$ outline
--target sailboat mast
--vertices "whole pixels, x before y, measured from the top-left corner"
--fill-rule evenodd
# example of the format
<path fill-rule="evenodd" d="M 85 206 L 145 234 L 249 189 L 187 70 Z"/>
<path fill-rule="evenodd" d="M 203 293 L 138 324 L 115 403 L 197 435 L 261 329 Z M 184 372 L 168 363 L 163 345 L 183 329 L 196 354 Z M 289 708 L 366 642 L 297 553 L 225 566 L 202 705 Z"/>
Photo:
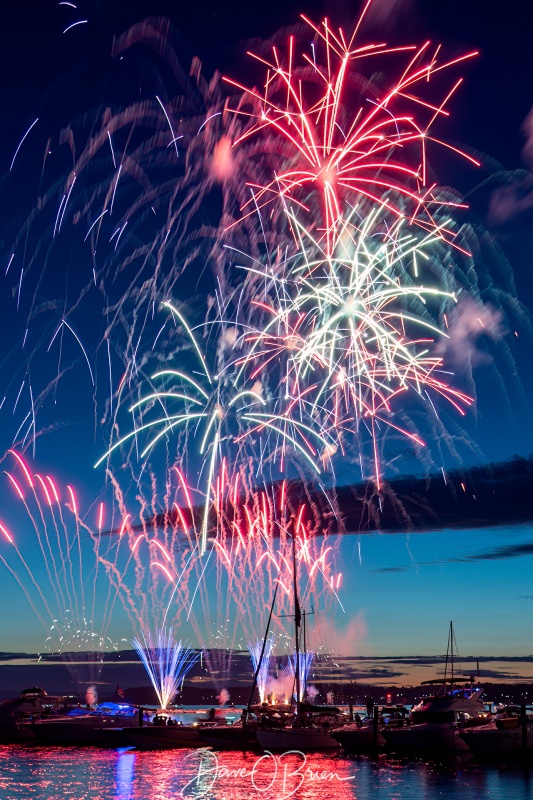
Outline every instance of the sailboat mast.
<path fill-rule="evenodd" d="M 295 634 L 295 678 L 296 700 L 296 709 L 298 710 L 300 699 L 300 666 L 299 643 L 299 630 L 301 622 L 301 615 L 298 597 L 297 584 L 296 559 L 296 545 L 295 536 L 293 533 L 293 582 L 294 604 Z"/>
<path fill-rule="evenodd" d="M 279 583 L 276 583 L 269 615 L 267 623 L 260 656 L 255 672 L 251 690 L 243 721 L 246 721 L 249 714 L 253 698 L 264 656 L 268 634 L 273 614 Z"/>
<path fill-rule="evenodd" d="M 305 702 L 307 693 L 307 658 L 306 635 L 306 612 L 305 609 L 302 613 L 303 617 L 303 662 L 304 666 L 303 685 L 303 698 Z"/>
<path fill-rule="evenodd" d="M 453 688 L 454 676 L 454 643 L 453 624 L 453 620 L 450 623 L 450 636 L 451 658 L 451 676 L 452 686 Z"/>
<path fill-rule="evenodd" d="M 445 664 L 444 681 L 445 683 L 448 676 L 448 664 L 450 656 L 451 638 L 451 630 L 452 622 L 450 622 L 450 627 L 447 645 L 446 659 Z"/>

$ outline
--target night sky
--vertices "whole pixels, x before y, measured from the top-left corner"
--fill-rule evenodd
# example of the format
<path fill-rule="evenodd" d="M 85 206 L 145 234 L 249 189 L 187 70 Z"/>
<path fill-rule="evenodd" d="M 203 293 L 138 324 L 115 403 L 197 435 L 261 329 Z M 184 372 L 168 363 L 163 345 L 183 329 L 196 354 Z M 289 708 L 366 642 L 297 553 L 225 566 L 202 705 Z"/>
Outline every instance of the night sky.
<path fill-rule="evenodd" d="M 24 311 L 30 295 L 41 305 L 39 333 L 30 332 L 26 350 L 41 353 L 30 365 L 35 385 L 44 385 L 58 369 L 58 350 L 45 348 L 64 310 L 85 284 L 88 265 L 79 247 L 79 234 L 65 237 L 51 256 L 36 261 L 17 314 L 17 277 L 36 244 L 35 236 L 22 243 L 5 278 L 14 236 L 35 207 L 40 190 L 39 178 L 45 142 L 66 124 L 115 103 L 133 101 L 141 84 L 145 93 L 157 93 L 159 77 L 148 70 L 124 71 L 110 56 L 113 37 L 147 16 L 168 16 L 175 27 L 180 61 L 187 67 L 192 55 L 201 58 L 207 75 L 216 69 L 246 80 L 248 41 L 273 35 L 279 28 L 296 24 L 301 11 L 317 20 L 326 14 L 333 24 L 349 27 L 360 7 L 346 0 L 326 2 L 198 2 L 77 0 L 77 10 L 50 0 L 18 0 L 3 8 L 0 36 L 2 126 L 0 130 L 0 275 L 0 404 L 0 453 L 11 447 L 28 408 L 27 386 L 13 410 L 25 368 L 21 345 L 25 332 Z M 452 55 L 475 47 L 481 55 L 460 70 L 466 81 L 453 101 L 445 135 L 484 163 L 479 170 L 438 154 L 431 161 L 440 182 L 461 190 L 492 247 L 494 278 L 507 285 L 514 279 L 519 303 L 503 322 L 497 341 L 483 340 L 470 344 L 479 354 L 474 370 L 476 404 L 464 424 L 469 443 L 460 448 L 460 461 L 467 466 L 500 461 L 533 453 L 533 388 L 531 315 L 533 311 L 533 118 L 525 122 L 533 107 L 533 54 L 530 41 L 533 19 L 533 7 L 518 0 L 492 5 L 477 0 L 434 2 L 427 0 L 377 0 L 361 36 L 397 44 L 432 40 L 442 42 Z M 344 637 L 356 655 L 402 655 L 443 652 L 448 621 L 455 621 L 460 652 L 464 654 L 525 656 L 533 652 L 531 554 L 532 528 L 526 525 L 486 529 L 348 536 L 340 545 L 345 582 L 340 594 L 346 614 L 338 606 L 334 613 L 335 631 L 328 642 L 323 621 L 318 627 L 323 646 L 335 647 Z M 102 409 L 94 404 L 95 394 L 83 359 L 73 339 L 66 337 L 62 356 L 70 368 L 42 405 L 36 451 L 38 468 L 78 487 L 85 507 L 94 518 L 97 501 L 106 497 L 101 474 L 92 469 L 105 444 L 99 426 Z M 18 587 L 0 563 L 0 651 L 39 651 L 44 635 Z M 103 322 L 89 293 L 75 320 L 82 340 L 101 334 Z M 0 484 L 0 521 L 9 520 L 12 530 L 24 532 L 6 480 Z M 397 475 L 423 471 L 408 455 L 394 467 Z M 40 119 L 22 146 L 10 174 L 10 166 L 21 137 L 36 117 Z M 112 633 L 118 639 L 131 635 L 119 613 Z M 65 27 L 78 20 L 88 20 L 63 34 Z M 58 152 L 57 175 L 65 167 Z M 346 470 L 340 477 L 347 484 L 352 476 Z M 458 468 L 452 459 L 444 467 Z"/>

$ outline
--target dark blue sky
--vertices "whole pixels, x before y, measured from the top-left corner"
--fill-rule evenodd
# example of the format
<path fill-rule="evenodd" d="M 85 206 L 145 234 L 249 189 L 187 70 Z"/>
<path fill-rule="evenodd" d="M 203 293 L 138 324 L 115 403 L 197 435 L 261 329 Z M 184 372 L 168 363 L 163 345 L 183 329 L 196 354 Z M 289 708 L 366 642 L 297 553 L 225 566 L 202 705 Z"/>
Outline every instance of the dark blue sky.
<path fill-rule="evenodd" d="M 531 340 L 527 313 L 533 311 L 533 204 L 528 204 L 531 188 L 527 174 L 518 176 L 519 190 L 497 195 L 507 201 L 508 215 L 489 215 L 491 196 L 509 182 L 509 171 L 533 169 L 533 160 L 523 150 L 527 137 L 522 125 L 533 106 L 533 52 L 530 45 L 533 8 L 517 0 L 491 6 L 479 0 L 434 3 L 427 0 L 378 0 L 367 31 L 370 38 L 402 43 L 433 38 L 457 54 L 474 47 L 482 54 L 464 70 L 465 84 L 455 102 L 446 135 L 480 157 L 485 166 L 477 171 L 447 160 L 433 164 L 441 181 L 461 189 L 492 239 L 494 280 L 508 282 L 512 270 L 517 296 L 527 311 L 514 315 L 501 344 L 489 347 L 490 356 L 476 368 L 477 406 L 465 426 L 477 450 L 461 452 L 467 463 L 504 460 L 515 453 L 526 455 L 533 451 Z M 168 15 L 178 30 L 179 54 L 185 64 L 198 54 L 209 71 L 218 68 L 239 78 L 246 74 L 245 40 L 272 35 L 279 27 L 296 23 L 300 12 L 348 26 L 360 7 L 344 0 L 298 4 L 279 0 L 266 4 L 238 2 L 175 3 L 165 0 L 76 2 L 77 10 L 50 0 L 24 0 L 3 8 L 0 48 L 2 126 L 0 132 L 0 174 L 1 264 L 8 265 L 14 233 L 36 205 L 44 145 L 62 126 L 95 108 L 134 100 L 137 83 L 154 88 L 158 80 L 148 71 L 123 76 L 110 54 L 113 37 L 146 16 Z M 475 560 L 477 555 L 510 541 L 529 541 L 532 531 L 523 528 L 503 531 L 472 532 L 362 537 L 361 558 L 354 537 L 342 544 L 342 559 L 353 588 L 342 595 L 349 617 L 360 613 L 361 625 L 357 630 L 372 653 L 432 652 L 441 648 L 447 618 L 455 617 L 469 644 L 464 650 L 524 654 L 524 628 L 531 634 L 531 592 L 527 569 L 531 556 Z M 92 398 L 105 390 L 98 386 L 93 390 L 87 368 L 75 341 L 66 334 L 61 344 L 63 362 L 47 346 L 64 310 L 60 303 L 67 293 L 69 304 L 85 284 L 89 263 L 79 246 L 79 237 L 67 238 L 48 256 L 38 256 L 17 314 L 17 276 L 40 235 L 21 242 L 7 277 L 0 276 L 0 401 L 7 396 L 0 414 L 0 449 L 8 449 L 31 404 L 27 383 L 15 402 L 28 365 L 21 346 L 25 333 L 24 311 L 30 302 L 39 303 L 38 326 L 28 334 L 27 352 L 39 353 L 30 363 L 35 385 L 47 385 L 62 362 L 69 370 L 43 401 L 37 452 L 40 468 L 80 485 L 88 506 L 97 499 L 103 484 L 91 468 L 104 447 L 99 427 L 102 408 Z M 38 647 L 39 632 L 22 609 L 19 616 L 0 621 L 1 650 Z M 83 340 L 100 339 L 103 329 L 99 296 L 88 293 L 76 316 L 77 331 Z M 13 607 L 18 590 L 2 576 L 0 599 L 4 608 Z M 7 174 L 20 138 L 37 116 L 40 120 L 21 148 L 11 175 Z M 13 511 L 5 482 L 0 489 L 0 520 Z M 348 618 L 336 613 L 338 630 L 346 628 Z M 64 34 L 63 29 L 76 20 L 88 20 Z M 495 646 L 495 627 L 506 630 Z M 456 554 L 465 552 L 473 557 L 458 562 Z M 508 344 L 517 370 L 504 353 Z M 58 156 L 57 174 L 67 167 Z M 407 460 L 403 471 L 414 470 Z"/>

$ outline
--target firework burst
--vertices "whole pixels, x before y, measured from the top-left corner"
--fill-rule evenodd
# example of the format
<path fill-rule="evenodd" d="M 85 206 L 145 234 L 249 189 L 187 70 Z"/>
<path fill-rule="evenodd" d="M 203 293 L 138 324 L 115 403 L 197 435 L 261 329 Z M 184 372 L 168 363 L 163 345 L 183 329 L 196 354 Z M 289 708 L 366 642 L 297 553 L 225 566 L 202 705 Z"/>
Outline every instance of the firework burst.
<path fill-rule="evenodd" d="M 418 236 L 401 219 L 389 228 L 379 208 L 363 218 L 357 208 L 344 221 L 333 255 L 329 257 L 293 214 L 290 221 L 300 240 L 299 255 L 281 272 L 261 270 L 272 286 L 268 300 L 256 303 L 260 327 L 245 336 L 249 350 L 239 361 L 241 371 L 251 370 L 251 375 L 270 372 L 285 389 L 278 393 L 286 407 L 279 413 L 257 412 L 246 416 L 260 424 L 282 427 L 300 438 L 300 445 L 316 456 L 308 432 L 322 440 L 322 465 L 340 448 L 344 452 L 346 440 L 365 426 L 376 440 L 375 424 L 388 425 L 422 446 L 420 437 L 394 422 L 395 406 L 405 411 L 407 394 L 411 392 L 434 405 L 431 396 L 445 398 L 461 415 L 472 398 L 446 383 L 439 347 L 447 335 L 441 326 L 446 309 L 457 302 L 454 293 L 437 288 L 431 269 L 432 255 L 439 240 L 438 231 Z M 378 484 L 380 471 L 375 448 L 375 465 Z M 420 282 L 419 272 L 423 270 L 429 285 Z"/>
<path fill-rule="evenodd" d="M 254 642 L 248 641 L 248 647 L 254 670 L 257 671 L 257 686 L 261 703 L 266 702 L 267 692 L 267 685 L 270 661 L 275 640 L 271 637 L 267 640 L 262 659 L 261 655 L 263 647 L 263 643 L 260 639 Z"/>
<path fill-rule="evenodd" d="M 306 652 L 293 653 L 288 656 L 287 663 L 288 669 L 294 681 L 296 673 L 296 666 L 298 662 L 298 672 L 300 679 L 300 695 L 297 701 L 302 702 L 306 696 L 307 685 L 309 673 L 314 659 L 314 654 L 311 650 Z"/>
<path fill-rule="evenodd" d="M 225 373 L 210 371 L 207 358 L 201 349 L 194 332 L 176 307 L 167 301 L 166 306 L 184 329 L 190 346 L 197 359 L 199 369 L 188 371 L 173 369 L 159 370 L 151 376 L 152 382 L 166 382 L 165 388 L 156 390 L 137 401 L 130 408 L 131 413 L 139 412 L 141 421 L 125 436 L 119 439 L 96 463 L 96 468 L 114 452 L 130 440 L 149 432 L 149 440 L 140 452 L 140 458 L 144 459 L 159 441 L 179 428 L 185 429 L 186 439 L 200 437 L 198 453 L 202 460 L 202 472 L 206 464 L 205 510 L 201 536 L 201 552 L 205 554 L 207 538 L 209 510 L 213 500 L 216 466 L 221 464 L 224 473 L 222 451 L 223 443 L 229 439 L 235 440 L 235 425 L 231 436 L 232 422 L 240 419 L 246 409 L 266 405 L 260 393 L 260 386 L 240 389 Z M 229 342 L 237 338 L 236 329 L 231 326 L 222 333 Z M 160 412 L 156 419 L 144 420 L 146 408 L 150 411 L 155 406 Z M 177 414 L 170 411 L 170 402 L 179 409 Z"/>
<path fill-rule="evenodd" d="M 442 205 L 457 206 L 439 193 L 436 183 L 428 181 L 427 150 L 432 142 L 450 148 L 475 164 L 480 162 L 432 135 L 432 127 L 437 118 L 449 116 L 446 107 L 462 81 L 446 87 L 439 100 L 428 99 L 428 87 L 453 66 L 476 55 L 472 53 L 450 60 L 441 60 L 441 48 L 429 44 L 392 48 L 380 43 L 361 46 L 354 44 L 359 24 L 350 38 L 341 29 L 334 31 L 325 19 L 319 27 L 303 18 L 316 37 L 309 53 L 298 54 L 295 40 L 291 36 L 285 56 L 274 45 L 271 60 L 252 54 L 267 70 L 263 94 L 226 79 L 249 96 L 257 110 L 235 112 L 250 116 L 251 124 L 233 146 L 255 135 L 270 135 L 278 140 L 282 159 L 270 181 L 265 184 L 250 184 L 253 197 L 242 210 L 248 215 L 281 198 L 310 214 L 314 226 L 318 209 L 322 220 L 319 229 L 325 237 L 324 249 L 329 256 L 333 251 L 338 227 L 347 206 L 353 204 L 353 198 L 366 199 L 368 207 L 381 206 L 394 218 L 408 217 L 410 222 L 428 230 L 438 230 L 439 236 L 447 238 L 447 231 L 435 223 L 433 211 Z M 399 53 L 406 60 L 399 70 L 399 78 L 384 89 L 363 78 L 359 70 L 367 61 Z M 314 192 L 319 200 L 318 205 L 313 199 Z"/>
<path fill-rule="evenodd" d="M 180 685 L 189 671 L 200 658 L 199 652 L 194 651 L 181 641 L 175 641 L 171 630 L 160 629 L 153 640 L 150 634 L 142 634 L 142 641 L 136 638 L 131 642 L 139 656 L 156 692 L 161 709 L 166 710 L 179 690 Z"/>

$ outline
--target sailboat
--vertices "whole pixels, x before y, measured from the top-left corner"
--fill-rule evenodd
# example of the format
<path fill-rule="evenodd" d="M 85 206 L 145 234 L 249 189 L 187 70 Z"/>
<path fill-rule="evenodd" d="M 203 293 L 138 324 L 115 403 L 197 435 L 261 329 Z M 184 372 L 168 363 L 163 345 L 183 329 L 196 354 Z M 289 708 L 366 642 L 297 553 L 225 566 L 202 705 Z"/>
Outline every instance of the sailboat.
<path fill-rule="evenodd" d="M 266 644 L 270 628 L 276 600 L 278 585 L 277 583 L 274 593 L 265 632 L 261 653 L 257 663 L 249 698 L 247 706 L 242 715 L 241 721 L 232 726 L 224 725 L 214 726 L 207 728 L 199 729 L 198 733 L 205 746 L 210 746 L 218 750 L 252 750 L 258 748 L 258 742 L 256 736 L 256 729 L 265 715 L 274 715 L 274 710 L 269 707 L 256 709 L 252 705 L 253 699 L 261 667 L 265 653 Z"/>
<path fill-rule="evenodd" d="M 295 641 L 294 693 L 293 700 L 295 712 L 290 722 L 284 726 L 274 728 L 268 724 L 268 718 L 263 718 L 255 733 L 258 743 L 263 750 L 274 751 L 284 751 L 295 750 L 299 751 L 334 750 L 341 747 L 331 734 L 331 729 L 338 728 L 341 723 L 341 713 L 339 709 L 327 706 L 314 706 L 307 702 L 305 684 L 303 698 L 301 694 L 300 629 L 302 624 L 302 614 L 298 598 L 296 565 L 295 540 L 293 536 L 293 585 L 294 607 Z"/>
<path fill-rule="evenodd" d="M 489 716 L 482 701 L 483 688 L 474 684 L 474 676 L 468 679 L 469 685 L 465 685 L 465 679 L 456 675 L 454 660 L 455 638 L 452 621 L 450 623 L 444 677 L 422 682 L 422 685 L 441 685 L 433 694 L 423 699 L 411 710 L 408 726 L 382 730 L 389 749 L 397 750 L 469 752 L 468 744 L 459 736 L 459 729 L 485 723 Z"/>

